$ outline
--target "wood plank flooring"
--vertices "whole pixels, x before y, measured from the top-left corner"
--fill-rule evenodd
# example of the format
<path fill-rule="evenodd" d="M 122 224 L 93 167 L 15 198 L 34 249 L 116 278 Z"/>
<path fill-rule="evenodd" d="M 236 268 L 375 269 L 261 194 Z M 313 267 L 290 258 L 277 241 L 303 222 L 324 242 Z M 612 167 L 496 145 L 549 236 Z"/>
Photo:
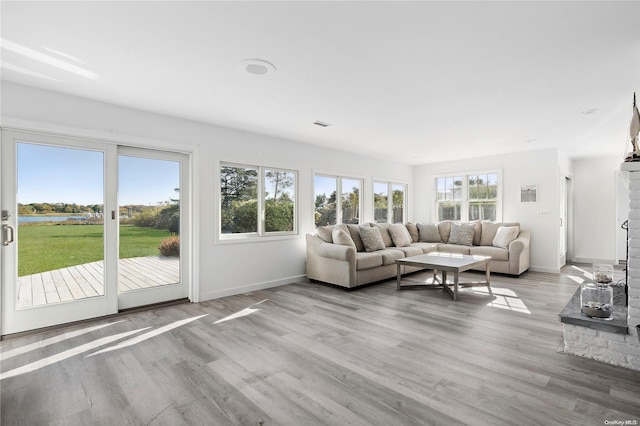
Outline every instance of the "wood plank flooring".
<path fill-rule="evenodd" d="M 577 287 L 582 271 L 568 267 L 562 275 L 526 272 L 521 278 L 492 275 L 493 299 L 481 288 L 462 289 L 457 303 L 440 290 L 415 289 L 396 291 L 395 280 L 352 291 L 321 284 L 303 282 L 195 304 L 183 304 L 104 319 L 48 332 L 12 338 L 1 342 L 0 421 L 4 425 L 28 424 L 181 425 L 604 425 L 607 421 L 640 422 L 640 372 L 557 352 L 562 345 L 562 326 L 557 316 Z M 418 282 L 430 278 L 429 273 L 411 275 L 406 280 Z M 464 273 L 465 279 L 482 279 L 484 274 Z"/>
<path fill-rule="evenodd" d="M 21 308 L 104 295 L 103 261 L 93 262 L 21 277 L 18 278 L 18 307 Z M 119 259 L 119 291 L 127 291 L 158 286 L 180 282 L 179 269 L 179 259 L 174 257 L 148 256 L 133 258 Z"/>

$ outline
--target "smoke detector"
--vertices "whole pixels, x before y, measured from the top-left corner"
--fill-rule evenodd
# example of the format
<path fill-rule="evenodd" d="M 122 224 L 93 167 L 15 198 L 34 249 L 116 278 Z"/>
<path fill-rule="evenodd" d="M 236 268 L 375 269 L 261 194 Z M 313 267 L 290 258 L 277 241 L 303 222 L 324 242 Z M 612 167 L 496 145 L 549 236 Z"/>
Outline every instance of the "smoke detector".
<path fill-rule="evenodd" d="M 276 70 L 275 66 L 271 63 L 267 61 L 260 59 L 246 59 L 239 62 L 238 67 L 241 72 L 246 72 L 246 73 L 258 76 L 264 76 L 268 75 L 273 74 Z"/>

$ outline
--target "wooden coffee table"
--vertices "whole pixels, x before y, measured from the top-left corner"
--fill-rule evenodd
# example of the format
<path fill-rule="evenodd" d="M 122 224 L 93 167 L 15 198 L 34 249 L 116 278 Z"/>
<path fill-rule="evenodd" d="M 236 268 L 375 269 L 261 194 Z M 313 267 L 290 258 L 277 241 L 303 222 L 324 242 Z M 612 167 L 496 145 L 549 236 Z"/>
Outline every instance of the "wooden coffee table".
<path fill-rule="evenodd" d="M 443 288 L 443 290 L 450 294 L 455 302 L 458 298 L 458 291 L 459 285 L 471 286 L 474 285 L 486 285 L 490 295 L 493 295 L 490 285 L 490 273 L 489 262 L 492 257 L 486 256 L 479 256 L 444 253 L 430 253 L 396 260 L 397 268 L 397 290 L 408 287 L 415 287 L 415 285 L 409 286 L 401 286 L 401 267 L 404 265 L 408 266 L 421 267 L 434 270 L 434 281 L 439 281 Z M 459 273 L 485 264 L 486 271 L 485 274 L 486 278 L 486 282 L 466 283 L 459 283 Z M 452 272 L 454 276 L 453 283 L 447 283 L 447 272 Z M 437 274 L 440 270 L 442 277 L 438 280 Z"/>

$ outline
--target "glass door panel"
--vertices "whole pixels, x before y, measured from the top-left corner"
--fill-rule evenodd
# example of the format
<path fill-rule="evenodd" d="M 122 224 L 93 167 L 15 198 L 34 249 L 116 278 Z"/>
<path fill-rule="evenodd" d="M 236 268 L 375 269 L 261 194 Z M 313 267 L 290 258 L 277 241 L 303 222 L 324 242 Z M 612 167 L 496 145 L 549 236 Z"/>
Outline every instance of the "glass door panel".
<path fill-rule="evenodd" d="M 109 199 L 107 189 L 115 174 L 106 167 L 109 157 L 115 154 L 115 149 L 97 143 L 40 135 L 2 131 L 2 223 L 3 227 L 2 264 L 0 279 L 2 286 L 2 335 L 110 314 L 117 311 L 115 292 L 115 280 L 104 272 L 110 267 L 106 253 L 115 248 L 115 237 L 108 237 L 114 226 L 105 219 L 105 200 Z"/>
<path fill-rule="evenodd" d="M 118 278 L 119 308 L 126 308 L 151 304 L 180 298 L 186 296 L 181 278 L 181 212 L 183 155 L 120 147 L 119 152 L 119 184 L 118 188 L 119 210 L 119 245 Z"/>
<path fill-rule="evenodd" d="M 17 146 L 18 216 L 18 278 L 17 307 L 21 308 L 82 299 L 104 295 L 104 244 L 103 193 L 104 183 L 103 174 L 104 152 L 19 142 Z"/>

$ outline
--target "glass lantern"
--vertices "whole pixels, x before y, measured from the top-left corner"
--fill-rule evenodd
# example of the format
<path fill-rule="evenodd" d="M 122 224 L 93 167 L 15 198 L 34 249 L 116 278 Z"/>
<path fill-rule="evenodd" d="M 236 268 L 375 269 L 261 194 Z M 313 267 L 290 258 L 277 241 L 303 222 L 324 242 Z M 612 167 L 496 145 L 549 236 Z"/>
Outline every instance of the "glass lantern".
<path fill-rule="evenodd" d="M 593 264 L 593 277 L 595 282 L 584 283 L 581 287 L 580 300 L 582 314 L 592 318 L 608 320 L 613 319 L 613 289 L 610 284 L 613 282 L 613 266 L 604 264 Z"/>

